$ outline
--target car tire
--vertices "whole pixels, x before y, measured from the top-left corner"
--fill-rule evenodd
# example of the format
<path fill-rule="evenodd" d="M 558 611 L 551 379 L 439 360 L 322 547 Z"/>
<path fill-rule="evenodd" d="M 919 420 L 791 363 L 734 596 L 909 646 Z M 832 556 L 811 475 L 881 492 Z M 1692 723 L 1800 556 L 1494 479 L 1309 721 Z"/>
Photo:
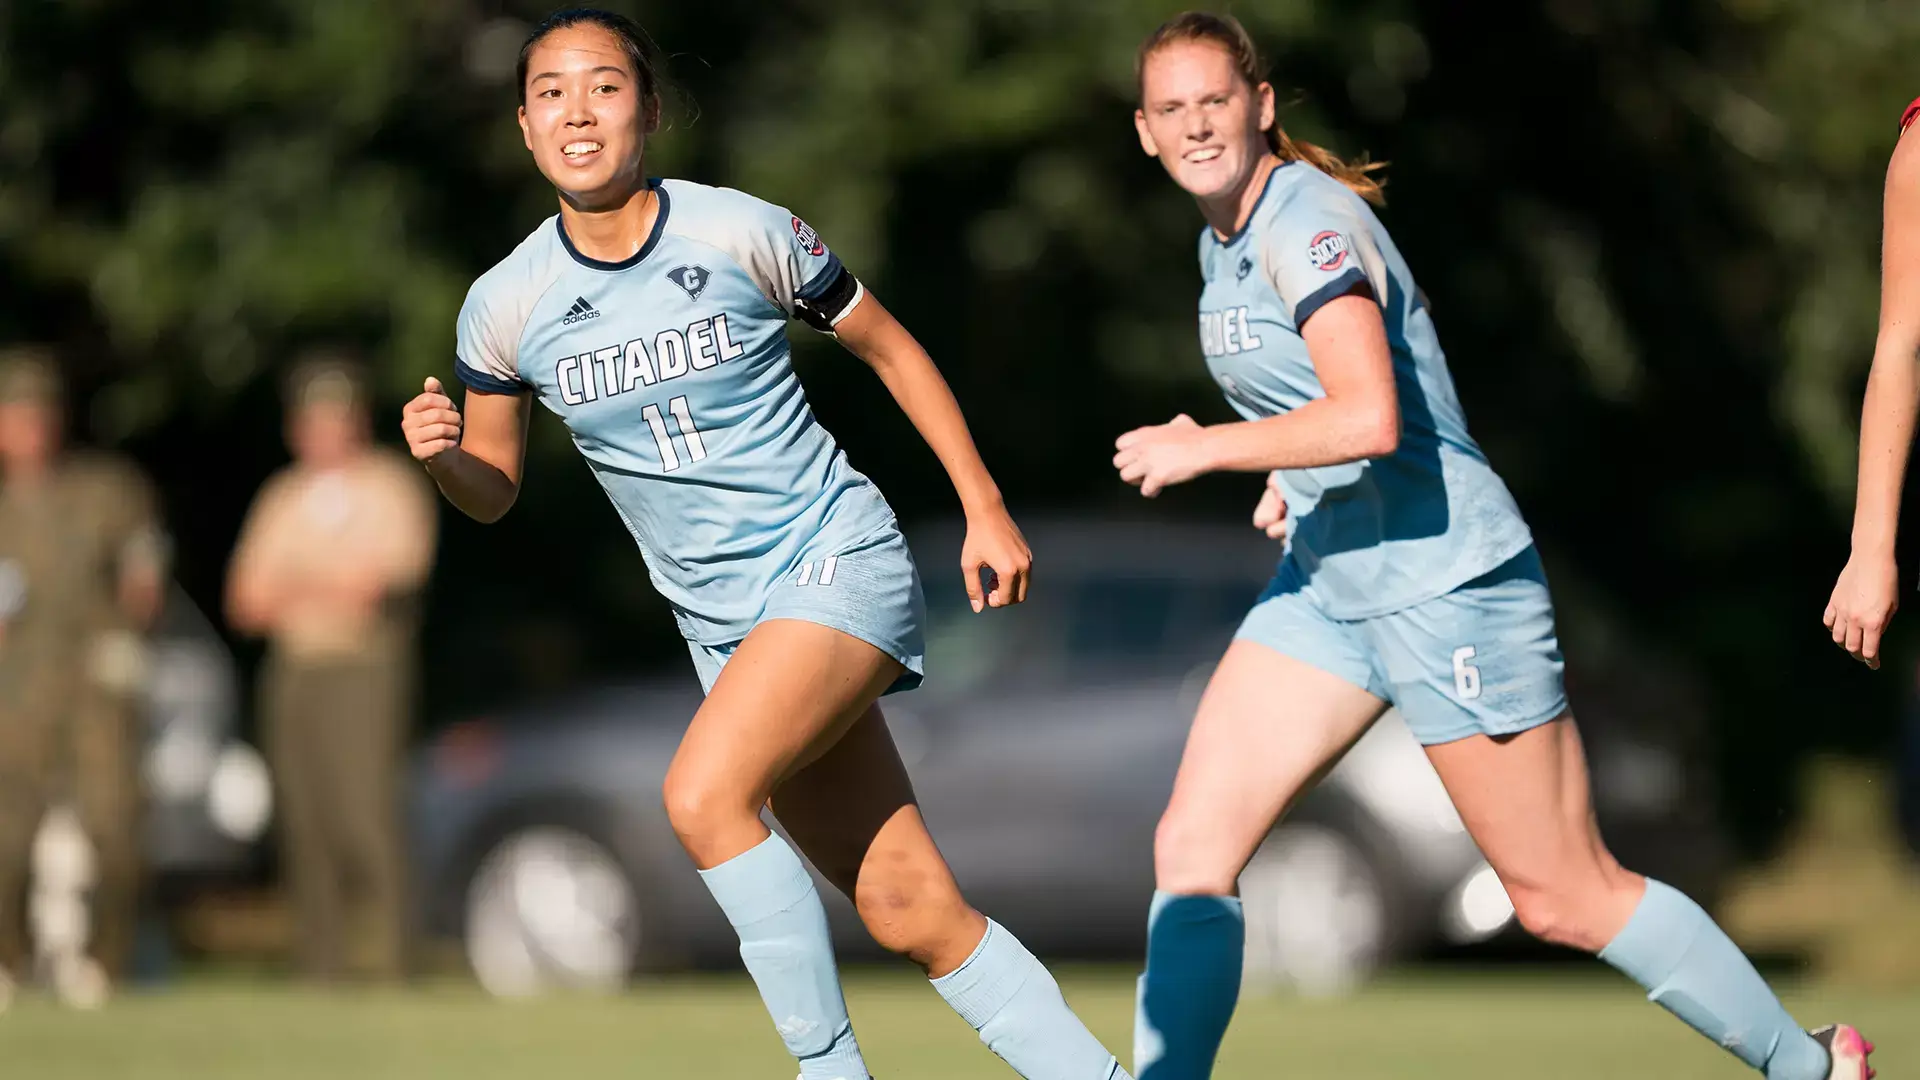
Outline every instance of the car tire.
<path fill-rule="evenodd" d="M 1272 831 L 1239 877 L 1246 929 L 1243 986 L 1254 992 L 1289 990 L 1309 997 L 1345 994 L 1360 985 L 1387 961 L 1395 945 L 1395 906 L 1385 878 L 1361 844 L 1343 831 L 1319 824 L 1288 823 Z"/>
<path fill-rule="evenodd" d="M 524 998 L 555 992 L 615 993 L 624 987 L 638 967 L 649 935 L 658 929 L 647 919 L 643 892 L 632 864 L 586 814 L 531 815 L 500 831 L 475 860 L 463 896 L 462 945 L 468 965 L 484 990 L 495 997 Z"/>

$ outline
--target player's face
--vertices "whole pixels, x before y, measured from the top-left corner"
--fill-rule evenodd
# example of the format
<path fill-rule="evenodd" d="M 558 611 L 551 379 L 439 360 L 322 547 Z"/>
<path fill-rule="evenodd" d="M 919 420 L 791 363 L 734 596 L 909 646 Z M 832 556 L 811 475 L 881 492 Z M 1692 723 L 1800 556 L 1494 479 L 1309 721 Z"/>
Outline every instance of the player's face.
<path fill-rule="evenodd" d="M 1142 70 L 1142 105 L 1136 112 L 1136 126 L 1144 151 L 1158 158 L 1179 186 L 1201 199 L 1231 195 L 1247 182 L 1267 149 L 1263 132 L 1274 123 L 1273 89 L 1266 82 L 1252 87 L 1240 76 L 1230 53 L 1223 47 L 1208 41 L 1186 41 L 1165 45 L 1149 55 Z"/>
<path fill-rule="evenodd" d="M 642 85 L 617 37 L 599 26 L 583 25 L 554 31 L 537 43 L 529 56 L 528 77 L 519 118 L 524 140 L 544 176 L 581 209 L 613 208 L 622 204 L 644 185 L 642 161 L 646 137 L 658 127 L 659 101 L 643 94 Z"/>

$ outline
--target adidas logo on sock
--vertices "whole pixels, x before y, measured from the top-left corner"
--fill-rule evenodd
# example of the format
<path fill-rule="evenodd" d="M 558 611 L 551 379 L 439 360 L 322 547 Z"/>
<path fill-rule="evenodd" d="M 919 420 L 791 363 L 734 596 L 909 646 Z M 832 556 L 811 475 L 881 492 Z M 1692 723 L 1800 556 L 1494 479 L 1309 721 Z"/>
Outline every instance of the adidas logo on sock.
<path fill-rule="evenodd" d="M 563 325 L 571 325 L 589 319 L 598 318 L 600 314 L 584 297 L 579 297 L 562 319 Z"/>
<path fill-rule="evenodd" d="M 792 1039 L 798 1039 L 803 1038 L 818 1028 L 820 1024 L 795 1015 L 789 1017 L 783 1022 L 776 1025 L 776 1029 L 783 1038 Z"/>

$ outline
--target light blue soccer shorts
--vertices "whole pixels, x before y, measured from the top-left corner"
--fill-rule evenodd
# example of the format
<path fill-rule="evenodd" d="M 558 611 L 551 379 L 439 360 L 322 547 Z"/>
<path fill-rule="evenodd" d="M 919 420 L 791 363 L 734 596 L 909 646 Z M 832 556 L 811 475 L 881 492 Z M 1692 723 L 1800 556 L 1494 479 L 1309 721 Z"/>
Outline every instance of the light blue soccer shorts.
<path fill-rule="evenodd" d="M 1339 677 L 1396 706 L 1420 743 L 1432 746 L 1477 734 L 1508 735 L 1549 722 L 1567 710 L 1562 657 L 1556 634 L 1553 606 L 1537 549 L 1531 546 L 1499 567 L 1439 597 L 1393 613 L 1347 622 L 1329 617 L 1289 564 L 1284 565 L 1246 617 L 1236 634 Z"/>
<path fill-rule="evenodd" d="M 906 543 L 897 528 L 892 526 L 836 551 L 813 552 L 775 585 L 756 623 L 772 619 L 796 619 L 823 625 L 867 642 L 900 662 L 907 669 L 884 693 L 889 694 L 915 689 L 924 678 L 924 641 L 925 603 L 920 580 Z M 716 645 L 688 642 L 695 669 L 705 690 L 709 692 L 740 641 Z"/>

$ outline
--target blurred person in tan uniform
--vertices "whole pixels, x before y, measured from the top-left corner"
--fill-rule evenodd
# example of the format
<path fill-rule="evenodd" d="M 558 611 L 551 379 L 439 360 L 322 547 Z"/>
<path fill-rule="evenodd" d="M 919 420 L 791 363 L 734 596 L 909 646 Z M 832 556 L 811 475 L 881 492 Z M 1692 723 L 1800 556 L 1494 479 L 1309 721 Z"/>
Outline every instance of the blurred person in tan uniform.
<path fill-rule="evenodd" d="M 144 742 L 135 698 L 144 678 L 145 655 L 140 636 L 158 612 L 167 571 L 167 549 L 153 490 L 133 464 L 114 456 L 64 447 L 62 387 L 50 353 L 36 348 L 0 351 L 0 963 L 18 972 L 27 958 L 19 901 L 29 870 L 34 837 L 50 806 L 69 804 L 93 850 L 89 942 L 65 942 L 49 975 L 63 996 L 96 999 L 127 968 L 136 928 L 141 872 L 141 758 Z M 91 961 L 76 951 L 90 944 Z"/>
<path fill-rule="evenodd" d="M 263 743 L 281 797 L 282 863 L 294 906 L 297 960 L 304 974 L 329 979 L 356 965 L 387 979 L 403 973 L 406 906 L 400 784 L 413 695 L 416 600 L 429 572 L 436 543 L 437 509 L 427 479 L 408 457 L 370 442 L 366 386 L 357 368 L 342 359 L 322 357 L 302 363 L 288 382 L 287 437 L 295 461 L 270 478 L 253 502 L 231 565 L 227 594 L 228 618 L 234 629 L 268 638 L 260 697 Z"/>

